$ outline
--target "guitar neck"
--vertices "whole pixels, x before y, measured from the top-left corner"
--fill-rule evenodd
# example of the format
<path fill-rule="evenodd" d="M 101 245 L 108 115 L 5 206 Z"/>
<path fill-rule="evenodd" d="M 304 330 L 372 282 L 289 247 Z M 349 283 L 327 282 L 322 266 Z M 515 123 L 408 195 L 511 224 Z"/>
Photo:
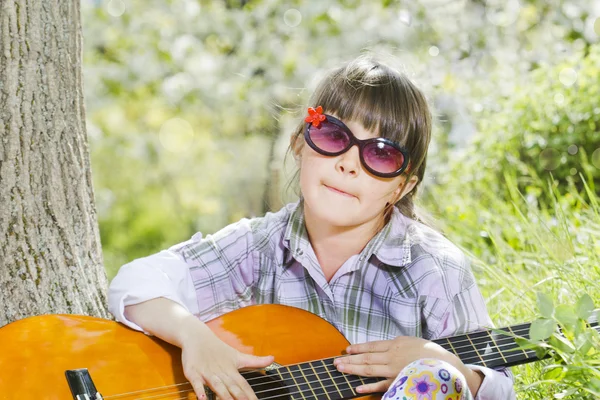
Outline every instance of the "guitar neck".
<path fill-rule="evenodd" d="M 451 337 L 437 339 L 433 341 L 459 357 L 464 364 L 472 364 L 490 368 L 503 367 L 508 367 L 535 361 L 539 360 L 534 350 L 521 348 L 516 342 L 515 337 L 530 339 L 529 332 L 531 324 L 529 322 L 517 325 L 509 326 L 504 328 L 491 330 L 484 330 Z M 595 321 L 590 323 L 590 326 L 597 330 L 600 330 L 599 324 Z"/>
<path fill-rule="evenodd" d="M 359 385 L 378 381 L 382 378 L 369 378 L 339 373 L 333 364 L 334 358 L 329 358 L 280 367 L 267 371 L 267 376 L 260 379 L 245 376 L 253 388 L 259 399 L 278 399 L 307 400 L 327 398 L 335 400 L 356 398 L 362 396 L 354 390 Z M 522 349 L 515 341 L 515 337 L 529 339 L 530 322 L 498 329 L 481 331 L 450 337 L 432 340 L 447 350 L 455 354 L 466 364 L 472 364 L 491 368 L 512 366 L 538 360 L 535 351 Z M 281 382 L 282 392 L 277 392 L 260 390 L 265 384 L 265 379 L 270 379 Z M 590 324 L 596 330 L 600 329 L 596 321 Z"/>

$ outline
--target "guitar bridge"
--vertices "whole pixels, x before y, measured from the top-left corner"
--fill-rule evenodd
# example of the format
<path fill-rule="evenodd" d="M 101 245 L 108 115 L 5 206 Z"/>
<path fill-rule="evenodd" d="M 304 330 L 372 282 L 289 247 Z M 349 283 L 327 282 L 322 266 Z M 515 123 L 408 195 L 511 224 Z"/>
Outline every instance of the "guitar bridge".
<path fill-rule="evenodd" d="M 65 372 L 66 378 L 74 400 L 103 400 L 102 395 L 97 390 L 87 369 L 83 368 L 84 369 L 68 370 Z"/>

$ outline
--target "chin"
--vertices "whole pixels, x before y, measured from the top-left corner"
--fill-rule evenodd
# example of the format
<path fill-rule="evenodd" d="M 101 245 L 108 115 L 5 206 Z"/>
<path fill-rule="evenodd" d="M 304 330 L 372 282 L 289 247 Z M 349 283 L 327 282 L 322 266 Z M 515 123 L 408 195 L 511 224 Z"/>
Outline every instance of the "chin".
<path fill-rule="evenodd" d="M 348 206 L 344 206 L 333 202 L 326 202 L 320 201 L 312 202 L 308 199 L 305 198 L 305 208 L 307 208 L 318 221 L 334 226 L 347 227 L 357 225 L 361 223 L 357 208 L 353 208 Z"/>

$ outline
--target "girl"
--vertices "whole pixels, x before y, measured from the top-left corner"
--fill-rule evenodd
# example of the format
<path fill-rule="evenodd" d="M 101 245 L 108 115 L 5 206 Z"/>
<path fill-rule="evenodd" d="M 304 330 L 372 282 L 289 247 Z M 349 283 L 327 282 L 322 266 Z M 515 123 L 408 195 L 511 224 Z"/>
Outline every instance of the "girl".
<path fill-rule="evenodd" d="M 238 374 L 240 368 L 263 368 L 273 362 L 273 357 L 242 354 L 218 339 L 203 323 L 238 308 L 253 304 L 276 303 L 302 308 L 323 317 L 341 331 L 350 342 L 347 355 L 334 361 L 340 372 L 388 379 L 356 388 L 361 393 L 385 392 L 383 399 L 514 399 L 512 376 L 508 371 L 465 365 L 457 357 L 429 340 L 455 335 L 492 325 L 465 255 L 439 233 L 420 221 L 414 212 L 413 199 L 424 175 L 431 130 L 431 117 L 424 95 L 402 74 L 367 56 L 362 56 L 327 75 L 312 96 L 307 114 L 292 137 L 290 148 L 299 165 L 301 200 L 265 217 L 242 220 L 204 238 L 198 232 L 190 240 L 123 266 L 109 288 L 109 308 L 120 322 L 181 347 L 184 371 L 199 398 L 205 398 L 204 385 L 209 386 L 222 399 L 257 399 L 247 382 Z"/>

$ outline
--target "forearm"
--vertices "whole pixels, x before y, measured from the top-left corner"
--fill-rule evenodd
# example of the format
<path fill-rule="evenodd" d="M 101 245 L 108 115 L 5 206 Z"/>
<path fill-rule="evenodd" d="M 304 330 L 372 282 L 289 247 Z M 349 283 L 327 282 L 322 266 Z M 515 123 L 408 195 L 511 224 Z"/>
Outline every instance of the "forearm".
<path fill-rule="evenodd" d="M 149 333 L 163 340 L 176 346 L 181 347 L 190 333 L 197 334 L 208 333 L 212 331 L 205 324 L 179 304 L 166 298 L 161 297 L 133 305 L 126 306 L 124 312 L 126 318 L 139 326 Z"/>

